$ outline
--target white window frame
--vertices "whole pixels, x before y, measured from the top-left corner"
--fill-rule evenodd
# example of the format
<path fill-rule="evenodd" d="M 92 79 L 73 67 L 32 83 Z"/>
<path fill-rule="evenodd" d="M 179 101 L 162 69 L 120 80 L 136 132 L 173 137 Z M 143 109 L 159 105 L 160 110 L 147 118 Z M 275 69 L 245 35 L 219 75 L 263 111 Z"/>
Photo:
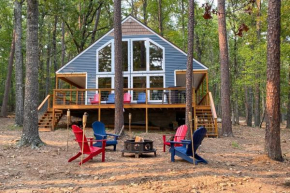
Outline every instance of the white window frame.
<path fill-rule="evenodd" d="M 99 88 L 99 84 L 98 86 L 99 78 L 111 78 L 111 89 L 115 89 L 114 88 L 114 75 L 97 75 L 96 78 L 96 86 L 98 90 Z M 101 103 L 105 103 L 106 102 L 101 100 Z M 112 90 L 111 94 L 112 93 L 114 93 L 114 90 Z M 99 91 L 95 92 L 98 93 L 99 93 Z"/>
<path fill-rule="evenodd" d="M 148 72 L 155 73 L 165 72 L 165 48 L 156 42 L 150 39 L 148 39 Z M 153 45 L 154 44 L 160 48 L 162 49 L 163 53 L 162 68 L 162 70 L 160 70 L 150 71 L 150 41 Z"/>
<path fill-rule="evenodd" d="M 130 71 L 131 66 L 130 63 L 130 56 L 131 58 L 130 51 L 130 39 L 122 39 L 122 43 L 124 41 L 126 41 L 128 45 L 127 53 L 128 57 L 128 62 L 127 60 L 128 66 L 128 67 L 127 71 L 122 71 L 125 73 L 129 73 Z M 114 51 L 113 53 L 113 57 L 116 57 L 114 55 Z"/>
<path fill-rule="evenodd" d="M 148 74 L 147 82 L 148 88 L 152 88 L 150 86 L 150 77 L 155 76 L 162 76 L 163 78 L 163 88 L 165 88 L 165 74 Z M 151 90 L 147 93 L 148 97 L 147 95 L 148 99 L 148 102 L 162 102 L 162 100 L 150 100 L 150 94 Z"/>
<path fill-rule="evenodd" d="M 130 46 L 131 48 L 131 73 L 164 73 L 165 71 L 165 48 L 151 39 L 149 38 L 133 38 L 132 37 Z M 146 55 L 146 70 L 144 71 L 134 71 L 133 69 L 134 65 L 133 60 L 134 53 L 133 48 L 133 42 L 135 41 L 145 41 Z M 153 45 L 154 44 L 163 50 L 163 57 L 162 66 L 162 70 L 160 70 L 150 71 L 149 60 L 150 60 L 149 53 L 150 55 L 150 50 L 149 45 L 150 41 Z"/>
<path fill-rule="evenodd" d="M 114 74 L 115 71 L 114 66 L 114 59 L 115 61 L 114 54 L 114 40 L 109 40 L 108 42 L 96 50 L 96 73 L 99 74 Z M 111 42 L 111 72 L 99 72 L 99 51 L 105 47 L 110 44 Z"/>
<path fill-rule="evenodd" d="M 165 88 L 165 74 L 131 74 L 131 88 L 134 89 L 133 84 L 133 78 L 136 77 L 146 77 L 146 88 L 150 88 L 150 77 L 153 76 L 162 76 L 163 78 L 163 88 Z M 147 92 L 148 103 L 149 102 L 162 102 L 162 100 L 150 100 L 150 92 Z M 135 100 L 133 100 L 133 89 L 131 93 L 130 93 L 132 97 L 131 101 L 134 102 L 138 102 Z"/>

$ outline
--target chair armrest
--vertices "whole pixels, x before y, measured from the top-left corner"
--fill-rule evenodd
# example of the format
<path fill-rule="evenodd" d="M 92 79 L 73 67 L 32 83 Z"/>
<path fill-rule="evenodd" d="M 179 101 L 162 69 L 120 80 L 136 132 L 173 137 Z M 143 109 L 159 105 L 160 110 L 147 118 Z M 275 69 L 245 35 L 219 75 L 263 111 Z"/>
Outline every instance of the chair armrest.
<path fill-rule="evenodd" d="M 106 135 L 96 134 L 94 133 L 95 138 L 97 136 L 99 136 L 103 138 L 101 139 L 105 139 Z"/>
<path fill-rule="evenodd" d="M 115 134 L 111 134 L 107 133 L 108 136 L 113 136 L 115 141 L 116 140 L 117 140 L 119 136 L 120 135 Z"/>

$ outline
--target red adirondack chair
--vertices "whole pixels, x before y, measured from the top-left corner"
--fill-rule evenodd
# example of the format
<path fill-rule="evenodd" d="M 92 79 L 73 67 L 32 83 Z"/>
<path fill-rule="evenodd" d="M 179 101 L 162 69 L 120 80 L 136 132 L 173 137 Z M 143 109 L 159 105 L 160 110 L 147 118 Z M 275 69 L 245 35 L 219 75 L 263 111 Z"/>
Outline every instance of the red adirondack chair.
<path fill-rule="evenodd" d="M 93 104 L 99 104 L 99 94 L 95 94 L 94 97 L 95 98 L 88 98 L 90 99 L 90 103 Z"/>
<path fill-rule="evenodd" d="M 124 93 L 124 98 L 123 103 L 125 104 L 129 104 L 131 101 L 131 95 L 128 93 Z"/>
<path fill-rule="evenodd" d="M 76 125 L 72 125 L 72 129 L 74 133 L 76 138 L 75 141 L 77 141 L 80 147 L 80 151 L 74 156 L 67 161 L 70 162 L 81 156 L 82 152 L 82 147 L 84 148 L 83 150 L 83 154 L 85 154 L 89 155 L 88 157 L 83 160 L 78 164 L 80 165 L 92 159 L 93 159 L 93 157 L 101 153 L 102 155 L 102 162 L 105 162 L 105 152 L 106 140 L 95 140 L 92 138 L 86 138 L 84 135 L 84 144 L 82 144 L 83 132 L 84 131 L 77 126 Z M 97 142 L 95 141 L 102 141 L 102 147 L 95 147 L 93 146 L 93 142 Z"/>
<path fill-rule="evenodd" d="M 184 140 L 187 132 L 187 127 L 186 125 L 182 125 L 179 127 L 178 128 L 175 135 L 174 136 L 173 141 L 176 142 L 181 142 L 181 140 Z M 170 142 L 168 140 L 167 142 L 166 136 L 169 136 L 167 135 L 163 135 L 163 150 L 165 153 L 166 145 L 169 146 L 170 146 Z M 182 146 L 182 144 L 175 144 L 175 146 Z M 170 136 L 172 136 L 171 134 Z"/>

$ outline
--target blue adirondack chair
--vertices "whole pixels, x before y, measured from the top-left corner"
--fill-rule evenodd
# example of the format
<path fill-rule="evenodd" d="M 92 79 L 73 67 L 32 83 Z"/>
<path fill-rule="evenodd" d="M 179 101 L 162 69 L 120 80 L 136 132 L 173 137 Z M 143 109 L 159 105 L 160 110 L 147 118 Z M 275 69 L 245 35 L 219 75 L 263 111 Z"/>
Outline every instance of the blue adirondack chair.
<path fill-rule="evenodd" d="M 138 93 L 137 103 L 140 104 L 146 103 L 146 93 L 142 92 L 140 93 Z"/>
<path fill-rule="evenodd" d="M 108 104 L 114 104 L 115 102 L 115 95 L 116 94 L 112 93 L 108 95 L 108 98 L 106 102 Z"/>
<path fill-rule="evenodd" d="M 105 129 L 105 125 L 101 122 L 97 121 L 95 121 L 92 125 L 94 133 L 96 140 L 102 140 L 107 139 L 107 136 L 113 136 L 114 138 L 114 139 L 106 141 L 106 146 L 114 146 L 114 151 L 116 151 L 116 146 L 118 143 L 118 139 L 119 135 L 112 134 L 106 133 Z M 98 147 L 102 147 L 102 143 L 100 142 L 98 142 L 93 145 L 93 146 Z"/>
<path fill-rule="evenodd" d="M 171 146 L 170 150 L 171 154 L 171 161 L 174 162 L 175 160 L 175 155 L 180 157 L 185 160 L 191 163 L 193 163 L 193 159 L 192 158 L 193 154 L 192 149 L 192 144 L 191 140 L 181 140 L 183 141 L 179 142 L 170 141 Z M 197 165 L 199 163 L 203 163 L 207 164 L 207 161 L 198 155 L 197 156 L 196 151 L 201 144 L 205 136 L 207 131 L 204 127 L 200 127 L 195 131 L 193 135 L 194 151 L 195 165 Z M 183 144 L 183 146 L 179 147 L 173 146 L 176 144 Z"/>

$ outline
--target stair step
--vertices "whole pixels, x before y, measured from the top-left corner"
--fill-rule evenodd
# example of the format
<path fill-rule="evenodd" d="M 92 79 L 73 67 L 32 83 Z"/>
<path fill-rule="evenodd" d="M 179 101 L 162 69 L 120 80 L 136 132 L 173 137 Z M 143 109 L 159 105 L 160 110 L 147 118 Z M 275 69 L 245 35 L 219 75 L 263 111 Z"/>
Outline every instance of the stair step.
<path fill-rule="evenodd" d="M 42 132 L 47 132 L 51 131 L 51 128 L 45 128 L 39 127 L 39 131 Z"/>

